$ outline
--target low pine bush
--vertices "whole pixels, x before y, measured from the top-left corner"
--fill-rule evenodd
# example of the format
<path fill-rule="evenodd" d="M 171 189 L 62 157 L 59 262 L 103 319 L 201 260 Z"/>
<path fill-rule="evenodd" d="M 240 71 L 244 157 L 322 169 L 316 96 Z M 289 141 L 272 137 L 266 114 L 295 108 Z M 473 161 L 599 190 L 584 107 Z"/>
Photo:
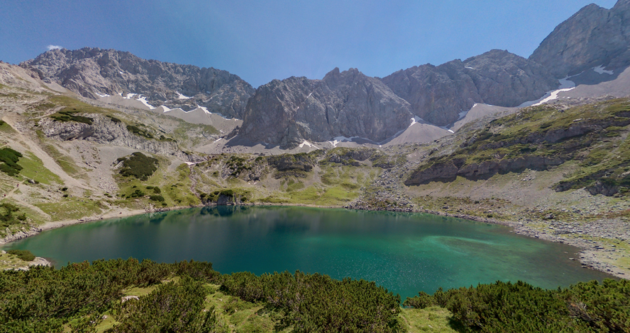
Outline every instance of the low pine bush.
<path fill-rule="evenodd" d="M 123 163 L 123 166 L 120 171 L 120 175 L 132 177 L 131 176 L 144 181 L 156 171 L 158 167 L 158 160 L 152 157 L 147 156 L 139 152 L 136 152 L 131 155 L 127 157 L 119 158 L 118 161 Z"/>
<path fill-rule="evenodd" d="M 23 250 L 13 249 L 15 250 L 10 250 L 6 253 L 11 254 L 16 256 L 20 259 L 24 261 L 32 261 L 35 259 L 35 255 L 28 250 Z"/>
<path fill-rule="evenodd" d="M 416 297 L 408 298 L 403 305 L 421 309 L 431 306 L 440 306 L 446 308 L 453 313 L 453 319 L 472 331 L 492 332 L 630 332 L 630 280 L 605 280 L 602 284 L 595 281 L 577 284 L 566 289 L 548 290 L 535 287 L 523 282 L 511 283 L 498 282 L 491 284 L 468 288 L 452 289 L 444 293 L 441 289 L 432 296 L 422 292 Z"/>
<path fill-rule="evenodd" d="M 19 160 L 23 155 L 19 152 L 7 147 L 0 149 L 0 162 L 3 162 L 0 165 L 0 171 L 4 172 L 10 176 L 14 176 L 18 175 L 23 168 L 17 164 Z"/>

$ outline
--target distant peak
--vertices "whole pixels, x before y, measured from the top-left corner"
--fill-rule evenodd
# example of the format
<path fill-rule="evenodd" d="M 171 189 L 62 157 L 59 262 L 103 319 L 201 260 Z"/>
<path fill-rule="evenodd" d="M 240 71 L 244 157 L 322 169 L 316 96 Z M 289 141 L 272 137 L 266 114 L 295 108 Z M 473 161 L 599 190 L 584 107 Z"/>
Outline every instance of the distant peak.
<path fill-rule="evenodd" d="M 618 1 L 613 8 L 614 9 L 629 8 L 630 6 L 630 0 L 618 0 Z"/>

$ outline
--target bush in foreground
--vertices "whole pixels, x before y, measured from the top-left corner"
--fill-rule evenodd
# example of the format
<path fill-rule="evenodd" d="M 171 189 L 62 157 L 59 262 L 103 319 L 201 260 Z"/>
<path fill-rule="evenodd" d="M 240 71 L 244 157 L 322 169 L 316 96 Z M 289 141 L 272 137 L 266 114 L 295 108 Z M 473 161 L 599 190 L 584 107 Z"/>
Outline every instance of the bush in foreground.
<path fill-rule="evenodd" d="M 446 308 L 453 313 L 453 319 L 473 331 L 492 332 L 630 332 L 630 280 L 606 280 L 601 284 L 596 281 L 581 283 L 566 289 L 548 290 L 535 287 L 523 282 L 511 283 L 500 282 L 468 288 L 452 289 L 445 292 L 440 288 L 433 296 L 422 292 L 416 297 L 407 299 L 403 305 L 421 309 L 431 306 L 440 306 Z"/>

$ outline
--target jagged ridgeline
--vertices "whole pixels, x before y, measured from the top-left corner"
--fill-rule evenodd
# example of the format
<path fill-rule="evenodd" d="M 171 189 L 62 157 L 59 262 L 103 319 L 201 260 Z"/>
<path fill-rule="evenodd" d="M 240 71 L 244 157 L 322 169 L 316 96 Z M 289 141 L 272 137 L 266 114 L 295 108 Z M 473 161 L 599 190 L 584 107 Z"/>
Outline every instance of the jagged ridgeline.
<path fill-rule="evenodd" d="M 419 166 L 404 184 L 409 185 L 417 185 L 426 184 L 432 181 L 454 181 L 458 176 L 473 180 L 489 178 L 498 173 L 520 172 L 525 169 L 544 170 L 570 162 L 575 164 L 575 170 L 564 179 L 552 187 L 557 191 L 565 191 L 571 189 L 586 188 L 591 194 L 618 195 L 627 195 L 630 185 L 630 142 L 628 138 L 630 119 L 630 103 L 626 100 L 613 100 L 604 102 L 570 108 L 566 110 L 558 109 L 551 106 L 543 106 L 523 109 L 513 115 L 494 120 L 480 129 L 471 132 L 453 152 L 431 157 L 427 162 Z"/>

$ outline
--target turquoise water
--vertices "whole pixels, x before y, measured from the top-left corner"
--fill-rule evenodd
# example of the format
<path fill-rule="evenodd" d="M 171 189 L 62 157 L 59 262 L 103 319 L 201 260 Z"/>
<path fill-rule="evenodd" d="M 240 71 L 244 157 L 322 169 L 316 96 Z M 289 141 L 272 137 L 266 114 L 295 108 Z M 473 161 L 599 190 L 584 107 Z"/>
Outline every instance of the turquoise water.
<path fill-rule="evenodd" d="M 52 259 L 59 267 L 71 262 L 89 260 L 134 257 L 140 259 L 146 258 L 159 262 L 172 262 L 191 259 L 212 262 L 215 269 L 223 273 L 250 271 L 257 274 L 286 270 L 324 273 L 334 278 L 352 277 L 374 281 L 405 298 L 421 291 L 432 293 L 439 287 L 450 288 L 502 281 L 523 280 L 543 288 L 554 288 L 594 279 L 601 280 L 609 276 L 600 272 L 584 269 L 569 257 L 576 257 L 576 248 L 564 245 L 541 241 L 512 234 L 506 227 L 424 214 L 356 211 L 294 207 L 219 207 L 180 210 L 84 224 L 48 231 L 4 247 L 31 250 L 34 254 Z"/>

